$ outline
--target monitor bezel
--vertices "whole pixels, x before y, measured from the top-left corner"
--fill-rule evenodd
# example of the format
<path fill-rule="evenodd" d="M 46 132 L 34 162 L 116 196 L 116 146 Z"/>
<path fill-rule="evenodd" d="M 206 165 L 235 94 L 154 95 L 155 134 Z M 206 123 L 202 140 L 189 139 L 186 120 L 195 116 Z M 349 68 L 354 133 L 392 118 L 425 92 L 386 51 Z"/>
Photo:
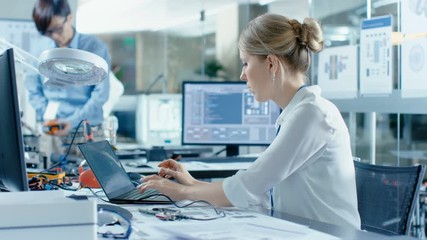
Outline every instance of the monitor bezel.
<path fill-rule="evenodd" d="M 6 189 L 1 189 L 4 191 L 29 191 L 28 181 L 24 153 L 24 141 L 22 131 L 22 126 L 18 98 L 18 92 L 16 80 L 15 65 L 13 49 L 11 47 L 0 54 L 0 58 L 6 58 L 6 60 L 2 59 L 0 61 L 0 68 L 2 71 L 5 66 L 5 72 L 0 72 L 9 82 L 2 85 L 4 86 L 9 85 L 5 89 L 8 94 L 1 94 L 8 99 L 2 103 L 0 103 L 0 106 L 4 107 L 7 114 L 2 118 L 5 119 L 10 116 L 10 124 L 1 124 L 0 128 L 3 128 L 2 140 L 0 140 L 0 181 Z M 3 61 L 7 61 L 7 66 L 5 65 L 1 66 Z M 10 125 L 14 125 L 13 129 L 9 129 Z M 5 79 L 0 79 L 0 81 L 4 81 Z M 7 130 L 8 134 L 5 134 Z"/>

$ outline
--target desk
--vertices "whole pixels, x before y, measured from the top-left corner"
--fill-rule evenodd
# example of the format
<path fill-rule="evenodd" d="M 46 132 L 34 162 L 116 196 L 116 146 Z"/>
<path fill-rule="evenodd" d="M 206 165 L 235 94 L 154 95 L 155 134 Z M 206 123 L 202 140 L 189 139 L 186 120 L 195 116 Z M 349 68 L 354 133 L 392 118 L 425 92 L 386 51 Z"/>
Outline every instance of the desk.
<path fill-rule="evenodd" d="M 162 221 L 151 215 L 143 214 L 138 211 L 138 208 L 151 209 L 154 207 L 173 207 L 173 205 L 124 204 L 126 205 L 115 205 L 125 208 L 133 214 L 132 223 L 134 230 L 129 239 L 170 239 L 171 235 L 176 237 L 181 233 L 185 240 L 189 237 L 186 232 L 189 228 L 192 232 L 198 230 L 198 227 L 208 229 L 212 226 L 212 232 L 219 231 L 217 226 L 222 227 L 226 226 L 223 234 L 228 234 L 228 239 L 232 236 L 239 239 L 240 230 L 245 226 L 254 227 L 250 224 L 257 225 L 258 229 L 251 229 L 251 239 L 256 239 L 257 234 L 266 234 L 263 239 L 337 239 L 362 240 L 411 239 L 413 240 L 417 238 L 406 236 L 387 236 L 378 234 L 330 224 L 262 208 L 253 209 L 249 210 L 236 208 L 221 208 L 227 212 L 227 217 L 209 221 L 184 220 L 180 221 Z M 91 200 L 105 204 L 90 193 L 86 188 L 69 194 L 86 195 Z M 285 236 L 297 232 L 312 234 L 308 236 L 301 236 L 298 238 L 286 238 Z M 184 208 L 183 211 L 196 212 L 201 212 L 196 208 Z M 217 235 L 213 236 L 206 236 L 201 239 L 218 239 Z M 329 235 L 321 234 L 324 233 Z"/>
<path fill-rule="evenodd" d="M 241 162 L 219 163 L 191 162 L 183 162 L 183 164 L 193 177 L 197 179 L 210 178 L 223 178 L 231 176 L 235 174 L 238 170 L 243 169 L 247 169 L 253 162 Z M 141 163 L 141 164 L 146 162 L 146 158 L 140 158 L 138 159 L 122 159 L 121 161 L 124 168 L 126 172 L 132 172 L 142 174 L 144 175 L 157 174 L 159 168 L 157 167 L 160 162 L 150 162 L 146 163 L 147 167 L 133 167 L 128 164 L 135 164 Z"/>
<path fill-rule="evenodd" d="M 352 229 L 316 221 L 287 214 L 276 212 L 272 213 L 268 210 L 264 209 L 252 211 L 235 208 L 227 208 L 227 217 L 203 222 L 194 220 L 170 221 L 161 221 L 153 216 L 140 213 L 137 208 L 152 208 L 158 206 L 152 205 L 121 205 L 133 214 L 133 222 L 136 229 L 129 239 L 170 239 L 172 235 L 176 238 L 189 239 L 217 239 L 221 238 L 228 239 L 249 239 L 269 239 L 334 239 L 365 240 L 408 239 L 417 239 L 409 236 L 387 236 L 369 232 Z M 208 231 L 211 229 L 209 234 L 203 233 L 203 231 Z M 242 232 L 242 230 L 247 230 L 247 232 Z"/>
<path fill-rule="evenodd" d="M 226 217 L 208 221 L 187 220 L 173 221 L 162 221 L 151 215 L 143 214 L 138 211 L 139 208 L 151 209 L 154 207 L 174 207 L 166 205 L 128 204 L 126 205 L 117 205 L 131 212 L 133 216 L 131 222 L 133 231 L 128 239 L 176 239 L 180 237 L 184 239 L 215 239 L 222 237 L 226 239 L 314 239 L 361 239 L 365 240 L 382 239 L 414 239 L 416 238 L 405 236 L 386 236 L 320 222 L 304 218 L 278 212 L 273 212 L 267 209 L 256 209 L 222 208 L 221 210 L 226 211 Z M 34 238 L 34 233 L 45 234 L 47 239 L 55 239 L 56 234 L 65 234 L 62 232 L 58 232 L 56 225 L 49 228 L 35 228 L 33 232 L 27 231 L 25 239 Z M 56 213 L 66 209 L 69 212 L 74 212 L 73 218 L 80 219 L 93 216 L 91 211 L 83 211 L 80 205 L 76 205 L 76 211 L 69 208 L 73 205 L 68 205 L 61 209 L 57 209 Z M 183 213 L 188 214 L 207 214 L 214 215 L 213 209 L 204 207 L 204 211 L 200 205 L 195 207 L 182 209 Z M 90 193 L 89 189 L 82 189 L 75 192 L 71 191 L 64 191 L 66 195 L 74 195 L 87 196 L 91 202 L 104 203 Z M 73 239 L 76 233 L 70 232 L 60 238 L 69 239 Z M 11 234 L 15 231 L 21 236 L 22 228 L 14 228 L 9 230 Z M 23 194 L 31 194 L 31 191 Z M 76 200 L 80 202 L 84 200 Z"/>
<path fill-rule="evenodd" d="M 413 237 L 407 236 L 387 236 L 370 232 L 362 231 L 338 226 L 309 219 L 296 216 L 284 213 L 278 212 L 272 212 L 268 210 L 263 210 L 262 212 L 271 216 L 296 223 L 300 224 L 305 225 L 311 228 L 319 231 L 324 232 L 342 239 L 355 240 L 361 239 L 362 240 L 372 240 L 376 239 L 380 240 L 385 239 L 383 240 L 390 239 L 413 239 L 411 240 L 418 239 Z"/>

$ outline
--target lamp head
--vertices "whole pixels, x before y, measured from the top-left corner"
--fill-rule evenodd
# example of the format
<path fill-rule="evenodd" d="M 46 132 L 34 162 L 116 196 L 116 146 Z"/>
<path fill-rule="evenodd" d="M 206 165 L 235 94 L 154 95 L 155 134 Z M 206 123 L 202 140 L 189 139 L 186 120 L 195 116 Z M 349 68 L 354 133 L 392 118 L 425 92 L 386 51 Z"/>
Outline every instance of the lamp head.
<path fill-rule="evenodd" d="M 108 64 L 104 59 L 95 54 L 82 50 L 67 48 L 54 48 L 42 52 L 39 57 L 39 62 L 38 69 L 41 75 L 45 76 L 47 79 L 43 84 L 60 85 L 58 86 L 71 85 L 92 85 L 97 84 L 107 77 L 108 73 Z"/>

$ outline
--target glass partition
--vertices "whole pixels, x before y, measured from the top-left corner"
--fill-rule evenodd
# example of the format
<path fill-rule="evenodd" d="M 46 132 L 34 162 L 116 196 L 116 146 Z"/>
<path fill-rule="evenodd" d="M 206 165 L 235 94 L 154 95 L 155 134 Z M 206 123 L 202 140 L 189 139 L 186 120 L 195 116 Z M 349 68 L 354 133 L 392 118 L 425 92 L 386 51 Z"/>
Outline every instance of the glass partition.
<path fill-rule="evenodd" d="M 339 46 L 355 46 L 358 50 L 357 79 L 357 91 L 354 98 L 331 97 L 332 101 L 337 104 L 346 120 L 350 130 L 354 155 L 367 161 L 385 165 L 410 165 L 418 163 L 424 163 L 427 159 L 427 139 L 425 131 L 427 127 L 427 111 L 422 107 L 427 97 L 427 91 L 417 91 L 410 88 L 417 76 L 413 66 L 418 66 L 425 55 L 418 52 L 414 54 L 408 46 L 412 46 L 411 41 L 425 31 L 407 25 L 411 18 L 417 19 L 421 16 L 419 6 L 408 1 L 392 1 L 378 0 L 366 1 L 312 0 L 310 7 L 310 13 L 321 21 L 325 36 L 325 50 Z M 361 86 L 365 73 L 360 62 L 369 60 L 366 56 L 367 37 L 377 37 L 373 35 L 366 35 L 362 28 L 363 20 L 376 18 L 391 16 L 391 40 L 391 48 L 390 69 L 391 77 L 386 80 L 391 81 L 392 90 L 385 94 L 364 94 Z M 311 74 L 313 83 L 318 83 L 324 81 L 324 77 L 321 73 L 324 67 L 319 61 L 319 57 L 315 56 Z M 425 16 L 418 23 L 427 23 Z M 375 41 L 372 49 L 375 55 L 376 48 Z M 382 32 L 373 30 L 373 34 Z M 381 48 L 377 52 L 382 55 Z M 412 61 L 408 68 L 408 61 Z M 425 44 L 421 44 L 423 50 Z M 382 77 L 378 76 L 374 81 Z M 422 89 L 422 84 L 418 85 Z"/>
<path fill-rule="evenodd" d="M 427 159 L 427 153 L 424 129 L 427 125 L 427 108 L 419 107 L 427 105 L 427 90 L 417 90 L 418 85 L 423 87 L 423 78 L 427 73 L 422 60 L 426 58 L 424 54 L 427 50 L 424 43 L 414 44 L 423 39 L 425 32 L 419 29 L 416 25 L 424 26 L 427 21 L 418 5 L 412 1 L 384 0 L 358 0 L 352 1 L 330 0 L 321 0 L 301 1 L 297 0 L 257 1 L 243 1 L 202 1 L 189 6 L 178 6 L 186 3 L 179 1 L 163 1 L 158 7 L 163 9 L 161 16 L 168 24 L 160 24 L 161 19 L 150 12 L 144 12 L 145 17 L 153 20 L 152 27 L 145 30 L 96 34 L 109 44 L 112 56 L 113 70 L 125 86 L 125 94 L 168 93 L 180 93 L 182 81 L 238 81 L 241 68 L 237 46 L 240 31 L 251 19 L 263 13 L 270 12 L 282 14 L 300 20 L 309 15 L 320 20 L 324 32 L 326 60 L 338 62 L 333 50 L 337 47 L 350 54 L 347 64 L 335 65 L 339 67 L 351 67 L 353 72 L 351 83 L 342 85 L 352 94 L 345 93 L 328 95 L 329 88 L 321 86 L 326 97 L 331 99 L 340 109 L 349 127 L 354 155 L 370 162 L 388 165 L 410 165 Z M 362 36 L 361 27 L 365 19 L 374 19 L 391 15 L 391 37 L 385 40 L 391 41 L 389 66 L 391 87 L 385 94 L 365 94 L 361 85 L 360 67 L 361 48 L 367 35 Z M 317 53 L 313 58 L 310 76 L 310 84 L 322 84 L 325 69 L 332 69 L 331 65 L 326 65 Z M 407 24 L 410 18 L 421 24 Z M 185 8 L 185 18 L 179 15 L 181 11 Z M 416 88 L 411 90 L 411 83 Z"/>

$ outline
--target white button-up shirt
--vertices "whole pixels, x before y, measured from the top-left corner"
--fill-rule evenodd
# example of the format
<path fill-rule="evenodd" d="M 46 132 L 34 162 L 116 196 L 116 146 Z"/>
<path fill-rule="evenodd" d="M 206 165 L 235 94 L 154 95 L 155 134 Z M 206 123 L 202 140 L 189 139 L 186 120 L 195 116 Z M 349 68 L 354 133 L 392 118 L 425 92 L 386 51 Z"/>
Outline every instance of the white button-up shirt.
<path fill-rule="evenodd" d="M 270 145 L 247 170 L 240 171 L 235 175 L 224 180 L 223 185 L 226 197 L 234 206 L 247 208 L 256 205 L 268 206 L 270 202 L 269 193 L 273 187 L 273 193 L 274 209 L 279 211 L 320 221 L 343 226 L 350 226 L 360 229 L 360 219 L 357 207 L 357 198 L 354 167 L 351 150 L 349 133 L 341 114 L 334 104 L 320 96 L 320 89 L 317 85 L 300 89 L 282 112 L 276 122 L 276 127 L 280 126 L 280 131 L 274 140 Z"/>

